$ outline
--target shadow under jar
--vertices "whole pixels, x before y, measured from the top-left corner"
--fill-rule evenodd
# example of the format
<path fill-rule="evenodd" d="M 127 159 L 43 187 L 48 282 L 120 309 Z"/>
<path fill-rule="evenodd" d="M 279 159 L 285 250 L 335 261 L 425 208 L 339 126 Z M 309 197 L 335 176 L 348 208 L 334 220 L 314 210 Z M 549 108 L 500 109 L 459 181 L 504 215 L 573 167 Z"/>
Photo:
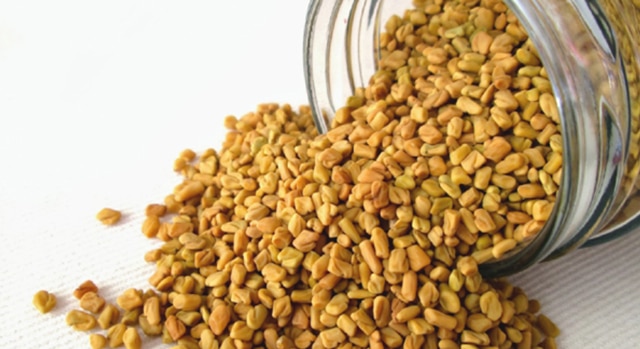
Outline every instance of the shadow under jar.
<path fill-rule="evenodd" d="M 560 116 L 563 145 L 562 177 L 553 212 L 541 231 L 532 239 L 499 259 L 482 264 L 483 275 L 498 276 L 516 273 L 533 264 L 561 256 L 581 246 L 591 246 L 612 240 L 635 230 L 640 223 L 640 182 L 638 178 L 640 167 L 640 0 L 503 0 L 526 30 L 537 51 L 551 83 Z M 376 49 L 386 20 L 393 14 L 401 16 L 404 11 L 415 6 L 410 0 L 385 0 L 312 0 L 308 9 L 304 40 L 305 75 L 309 99 L 319 132 L 327 132 L 332 116 L 359 87 L 365 87 L 377 68 L 380 52 Z"/>

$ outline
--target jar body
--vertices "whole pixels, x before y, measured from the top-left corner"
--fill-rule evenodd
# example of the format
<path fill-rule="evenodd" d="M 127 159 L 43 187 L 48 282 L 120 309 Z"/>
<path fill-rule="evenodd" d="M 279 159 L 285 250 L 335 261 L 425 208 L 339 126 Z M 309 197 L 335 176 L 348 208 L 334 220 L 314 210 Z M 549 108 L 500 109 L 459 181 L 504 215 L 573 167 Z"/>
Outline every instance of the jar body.
<path fill-rule="evenodd" d="M 596 0 L 590 1 L 568 0 L 504 0 L 505 4 L 513 11 L 533 42 L 547 71 L 556 99 L 561 121 L 564 154 L 562 179 L 553 213 L 540 233 L 520 251 L 485 266 L 490 274 L 501 275 L 519 271 L 537 262 L 562 255 L 579 246 L 601 243 L 634 230 L 640 223 L 640 194 L 636 188 L 640 167 L 640 83 L 638 74 L 640 59 L 640 0 Z M 377 42 L 386 19 L 393 14 L 402 15 L 403 11 L 412 7 L 411 1 L 335 1 L 315 0 L 310 3 L 304 44 L 307 87 L 316 122 L 321 132 L 327 131 L 331 116 L 358 87 L 364 87 L 375 71 L 378 58 Z"/>

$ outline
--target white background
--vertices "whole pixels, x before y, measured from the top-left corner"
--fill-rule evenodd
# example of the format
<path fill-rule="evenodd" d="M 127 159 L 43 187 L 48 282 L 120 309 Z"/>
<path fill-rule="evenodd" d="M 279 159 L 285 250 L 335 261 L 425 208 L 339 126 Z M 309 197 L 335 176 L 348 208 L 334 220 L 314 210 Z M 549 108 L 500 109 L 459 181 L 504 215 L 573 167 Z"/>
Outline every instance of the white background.
<path fill-rule="evenodd" d="M 306 103 L 302 65 L 302 35 L 307 3 L 303 1 L 196 1 L 171 3 L 159 1 L 4 1 L 0 2 L 0 243 L 0 343 L 9 348 L 89 348 L 86 334 L 74 332 L 63 323 L 66 312 L 77 306 L 70 292 L 85 279 L 93 279 L 110 302 L 127 287 L 148 288 L 146 280 L 154 268 L 143 261 L 143 254 L 158 244 L 139 233 L 146 203 L 160 202 L 180 180 L 172 171 L 172 161 L 184 147 L 200 151 L 210 147 L 218 148 L 225 132 L 221 122 L 227 114 L 241 115 L 254 109 L 259 102 L 289 103 L 295 106 Z M 557 261 L 541 264 L 513 278 L 530 296 L 541 300 L 544 312 L 557 322 L 563 333 L 559 340 L 560 348 L 640 348 L 639 320 L 640 308 L 640 235 L 636 234 L 601 247 L 578 251 Z M 56 293 L 60 304 L 51 314 L 41 315 L 31 305 L 32 295 L 41 288 Z M 109 228 L 100 225 L 93 216 L 105 205 L 122 210 L 125 216 L 118 226 Z M 146 347 L 165 347 L 154 342 Z"/>

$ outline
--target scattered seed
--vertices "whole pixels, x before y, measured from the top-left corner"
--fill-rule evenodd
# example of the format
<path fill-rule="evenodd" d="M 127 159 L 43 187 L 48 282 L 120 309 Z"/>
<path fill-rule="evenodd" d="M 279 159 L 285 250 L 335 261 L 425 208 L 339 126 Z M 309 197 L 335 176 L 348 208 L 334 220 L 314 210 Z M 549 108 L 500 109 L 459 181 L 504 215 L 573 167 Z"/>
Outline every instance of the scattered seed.
<path fill-rule="evenodd" d="M 33 304 L 36 308 L 36 309 L 42 313 L 47 313 L 53 309 L 56 305 L 56 299 L 55 295 L 45 290 L 39 290 L 33 297 Z"/>
<path fill-rule="evenodd" d="M 109 208 L 103 208 L 97 213 L 96 218 L 102 223 L 106 225 L 113 225 L 117 223 L 121 218 L 121 212 L 117 210 Z"/>

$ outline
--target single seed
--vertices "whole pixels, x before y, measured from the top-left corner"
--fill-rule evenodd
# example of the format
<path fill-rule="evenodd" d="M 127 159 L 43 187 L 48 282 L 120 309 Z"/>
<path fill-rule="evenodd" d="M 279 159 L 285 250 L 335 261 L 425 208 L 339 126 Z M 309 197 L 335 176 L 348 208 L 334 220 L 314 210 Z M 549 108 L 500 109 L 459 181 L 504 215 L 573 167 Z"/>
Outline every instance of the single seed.
<path fill-rule="evenodd" d="M 127 327 L 127 328 L 124 332 L 122 339 L 123 339 L 123 343 L 126 349 L 140 349 L 142 344 L 142 342 L 137 330 L 133 327 Z"/>
<path fill-rule="evenodd" d="M 68 325 L 79 331 L 88 331 L 94 328 L 97 324 L 95 317 L 88 313 L 78 310 L 74 309 L 67 313 L 66 320 L 67 325 Z"/>
<path fill-rule="evenodd" d="M 45 290 L 39 290 L 33 297 L 33 304 L 36 308 L 36 309 L 42 313 L 47 313 L 53 309 L 56 305 L 56 299 L 55 295 Z"/>
<path fill-rule="evenodd" d="M 88 292 L 93 292 L 97 293 L 98 291 L 98 287 L 91 280 L 87 280 L 80 285 L 74 290 L 73 294 L 75 298 L 80 299 L 81 299 L 84 294 Z"/>
<path fill-rule="evenodd" d="M 96 217 L 99 221 L 105 225 L 113 225 L 117 223 L 121 218 L 121 212 L 117 210 L 109 208 L 103 208 L 97 213 Z"/>

